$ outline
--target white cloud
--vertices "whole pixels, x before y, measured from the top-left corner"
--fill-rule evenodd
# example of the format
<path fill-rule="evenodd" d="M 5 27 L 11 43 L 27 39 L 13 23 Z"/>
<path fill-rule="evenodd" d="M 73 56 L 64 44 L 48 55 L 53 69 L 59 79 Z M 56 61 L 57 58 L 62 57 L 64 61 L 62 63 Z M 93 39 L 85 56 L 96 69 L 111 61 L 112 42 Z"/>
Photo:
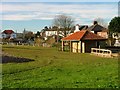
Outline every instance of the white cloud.
<path fill-rule="evenodd" d="M 2 8 L 4 12 L 9 12 L 22 11 L 39 11 L 43 9 L 41 8 L 39 7 L 43 5 L 41 4 L 36 4 L 38 3 L 34 4 L 32 4 L 22 3 L 24 4 L 20 3 L 21 4 L 15 3 L 11 3 L 13 4 L 7 3 L 9 4 L 3 4 L 2 7 L 4 8 Z"/>
<path fill-rule="evenodd" d="M 2 20 L 30 20 L 36 16 L 34 15 L 22 15 L 16 14 L 14 15 L 3 15 Z"/>
<path fill-rule="evenodd" d="M 3 13 L 3 18 L 1 19 L 6 20 L 30 20 L 35 19 L 50 20 L 54 18 L 56 14 L 59 14 L 64 13 L 70 15 L 77 20 L 81 20 L 80 21 L 84 19 L 85 21 L 85 19 L 89 20 L 93 20 L 98 17 L 103 18 L 110 18 L 116 15 L 117 15 L 117 5 L 111 4 L 84 4 L 86 3 L 82 4 L 66 4 L 60 5 L 60 4 L 38 3 L 3 3 L 2 7 Z M 29 15 L 28 13 L 29 11 Z"/>

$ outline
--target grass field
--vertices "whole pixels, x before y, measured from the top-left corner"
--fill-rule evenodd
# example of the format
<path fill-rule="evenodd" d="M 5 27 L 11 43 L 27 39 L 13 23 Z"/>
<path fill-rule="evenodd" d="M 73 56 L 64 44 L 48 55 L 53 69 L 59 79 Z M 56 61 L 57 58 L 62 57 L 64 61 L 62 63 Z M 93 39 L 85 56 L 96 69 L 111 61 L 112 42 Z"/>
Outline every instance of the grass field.
<path fill-rule="evenodd" d="M 31 59 L 34 59 L 35 61 L 19 63 L 8 63 L 2 64 L 2 73 L 3 75 L 2 80 L 3 78 L 2 84 L 3 88 L 118 88 L 118 59 L 116 58 L 106 58 L 98 57 L 93 55 L 87 54 L 77 54 L 79 53 L 62 52 L 57 50 L 59 49 L 55 48 L 45 48 L 41 47 L 23 46 L 3 46 L 2 49 L 5 53 L 19 57 L 23 57 Z"/>

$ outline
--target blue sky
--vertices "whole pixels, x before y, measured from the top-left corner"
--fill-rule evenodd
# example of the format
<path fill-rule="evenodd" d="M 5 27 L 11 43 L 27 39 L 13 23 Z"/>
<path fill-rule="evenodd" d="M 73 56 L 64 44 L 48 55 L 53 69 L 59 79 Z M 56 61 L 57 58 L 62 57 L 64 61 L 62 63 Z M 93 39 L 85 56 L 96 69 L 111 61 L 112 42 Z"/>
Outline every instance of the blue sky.
<path fill-rule="evenodd" d="M 120 0 L 0 0 L 3 2 L 118 2 Z"/>
<path fill-rule="evenodd" d="M 31 2 L 32 0 L 25 0 L 30 2 L 22 2 L 24 0 L 17 0 L 17 1 L 21 1 L 19 3 L 17 2 L 12 2 L 16 0 L 2 0 L 2 2 L 4 3 L 0 4 L 0 8 L 2 4 L 2 10 L 0 10 L 0 15 L 2 22 L 2 26 L 0 26 L 0 28 L 2 31 L 6 29 L 13 29 L 14 31 L 21 32 L 26 28 L 26 30 L 32 31 L 35 32 L 42 30 L 43 27 L 46 26 L 52 26 L 52 22 L 54 17 L 57 15 L 61 14 L 65 14 L 70 16 L 74 18 L 75 20 L 75 24 L 79 24 L 83 25 L 84 24 L 91 25 L 94 19 L 96 18 L 100 18 L 104 19 L 108 24 L 112 18 L 116 16 L 117 16 L 118 12 L 118 6 L 117 2 L 115 3 L 109 3 L 111 2 L 105 3 L 108 1 L 108 0 L 104 0 L 106 2 L 98 3 L 92 2 L 90 3 L 85 2 L 83 3 L 79 3 L 70 2 L 72 3 L 67 2 L 63 2 L 62 3 L 63 0 L 50 0 L 48 1 L 52 1 L 54 2 L 48 3 L 44 3 L 40 2 L 40 1 L 44 1 L 42 0 L 39 0 L 39 1 L 39 3 L 37 2 L 38 0 L 34 0 L 34 1 L 35 2 Z M 55 3 L 54 1 L 61 1 L 61 2 L 61 3 Z M 109 1 L 117 1 L 119 0 L 110 0 Z M 88 0 L 83 0 L 81 1 L 88 1 Z M 89 1 L 96 1 L 94 0 L 90 0 Z M 48 0 L 43 0 L 46 1 L 47 2 Z M 73 0 L 69 0 L 70 1 L 74 1 Z M 76 1 L 80 1 L 80 0 L 76 0 Z M 64 1 L 67 1 L 68 1 L 68 0 L 65 0 Z M 7 2 L 4 2 L 5 1 Z"/>

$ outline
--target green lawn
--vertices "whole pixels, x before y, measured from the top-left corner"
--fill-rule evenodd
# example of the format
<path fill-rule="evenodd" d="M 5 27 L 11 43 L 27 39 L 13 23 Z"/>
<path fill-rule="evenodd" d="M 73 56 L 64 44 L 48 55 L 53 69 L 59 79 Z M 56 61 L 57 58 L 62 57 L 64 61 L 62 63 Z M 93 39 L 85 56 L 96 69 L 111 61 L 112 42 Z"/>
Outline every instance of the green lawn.
<path fill-rule="evenodd" d="M 2 84 L 3 88 L 118 88 L 118 59 L 116 58 L 106 58 L 98 57 L 93 55 L 87 54 L 77 54 L 79 53 L 62 52 L 57 50 L 59 49 L 55 48 L 45 48 L 41 47 L 23 46 L 3 46 L 2 49 L 5 53 L 19 57 L 23 57 L 28 58 L 36 60 L 31 62 L 17 63 L 10 63 L 2 64 L 2 73 L 3 75 L 2 80 L 3 78 Z"/>

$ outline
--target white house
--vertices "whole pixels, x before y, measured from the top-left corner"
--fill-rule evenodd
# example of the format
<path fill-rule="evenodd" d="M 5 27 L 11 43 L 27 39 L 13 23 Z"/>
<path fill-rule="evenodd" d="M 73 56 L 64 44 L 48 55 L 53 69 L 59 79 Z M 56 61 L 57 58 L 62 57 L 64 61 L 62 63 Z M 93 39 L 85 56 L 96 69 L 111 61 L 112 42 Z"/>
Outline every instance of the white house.
<path fill-rule="evenodd" d="M 15 34 L 13 30 L 4 30 L 1 35 L 2 38 L 8 38 L 12 39 L 16 38 L 16 32 Z"/>
<path fill-rule="evenodd" d="M 47 30 L 49 31 L 45 31 L 45 36 L 48 36 L 57 35 L 57 31 L 53 30 Z"/>

